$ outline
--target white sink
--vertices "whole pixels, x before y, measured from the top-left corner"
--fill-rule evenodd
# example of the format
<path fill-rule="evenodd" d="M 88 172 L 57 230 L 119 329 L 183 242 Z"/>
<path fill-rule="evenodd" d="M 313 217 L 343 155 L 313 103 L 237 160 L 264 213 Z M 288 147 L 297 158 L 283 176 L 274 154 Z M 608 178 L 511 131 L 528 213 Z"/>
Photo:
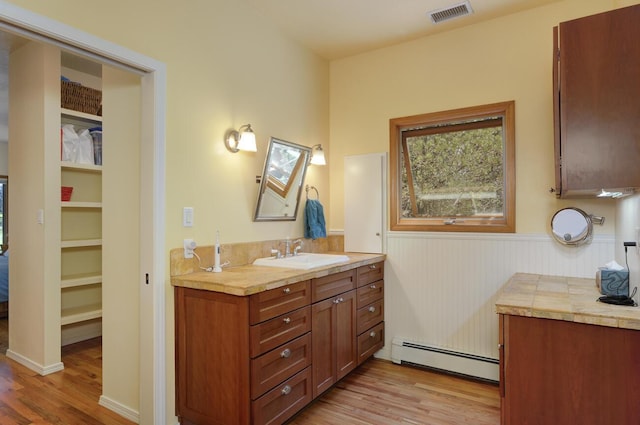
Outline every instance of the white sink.
<path fill-rule="evenodd" d="M 345 255 L 311 253 L 299 253 L 298 255 L 284 258 L 277 259 L 273 257 L 268 257 L 256 259 L 253 263 L 253 265 L 273 267 L 279 267 L 301 269 L 308 269 L 336 264 L 349 261 L 349 257 Z"/>

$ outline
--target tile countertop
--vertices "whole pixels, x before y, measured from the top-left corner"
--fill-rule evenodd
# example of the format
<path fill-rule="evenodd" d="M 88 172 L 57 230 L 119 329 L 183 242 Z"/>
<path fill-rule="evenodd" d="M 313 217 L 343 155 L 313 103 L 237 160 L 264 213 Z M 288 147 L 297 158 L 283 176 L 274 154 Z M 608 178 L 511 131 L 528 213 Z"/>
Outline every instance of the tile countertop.
<path fill-rule="evenodd" d="M 612 305 L 598 302 L 597 298 L 601 296 L 595 284 L 595 279 L 578 278 L 518 273 L 512 276 L 499 293 L 496 303 L 496 313 L 503 314 L 551 319 L 613 327 L 640 330 L 640 308 L 636 307 Z"/>
<path fill-rule="evenodd" d="M 338 253 L 349 256 L 349 261 L 337 264 L 305 270 L 287 268 L 247 265 L 225 268 L 222 273 L 198 272 L 172 277 L 170 283 L 174 286 L 225 293 L 233 295 L 245 296 L 309 279 L 320 277 L 353 269 L 358 267 L 375 263 L 385 260 L 385 254 L 349 253 Z"/>

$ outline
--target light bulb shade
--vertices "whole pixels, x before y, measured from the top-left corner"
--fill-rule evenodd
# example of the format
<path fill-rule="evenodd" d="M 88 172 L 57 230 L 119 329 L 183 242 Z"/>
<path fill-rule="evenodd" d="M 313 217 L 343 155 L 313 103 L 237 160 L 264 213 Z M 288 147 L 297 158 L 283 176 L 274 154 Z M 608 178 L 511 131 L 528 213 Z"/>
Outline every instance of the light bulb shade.
<path fill-rule="evenodd" d="M 326 161 L 325 157 L 324 152 L 321 145 L 318 144 L 313 146 L 311 155 L 310 164 L 317 165 L 326 165 Z"/>
<path fill-rule="evenodd" d="M 240 150 L 252 152 L 256 152 L 257 150 L 256 138 L 250 124 L 248 124 L 240 127 L 237 131 L 232 129 L 226 133 L 224 141 L 226 147 L 230 152 L 235 153 L 239 152 Z"/>
<path fill-rule="evenodd" d="M 240 138 L 236 147 L 240 150 L 253 152 L 257 152 L 257 147 L 255 134 L 250 127 L 246 130 L 240 132 Z"/>

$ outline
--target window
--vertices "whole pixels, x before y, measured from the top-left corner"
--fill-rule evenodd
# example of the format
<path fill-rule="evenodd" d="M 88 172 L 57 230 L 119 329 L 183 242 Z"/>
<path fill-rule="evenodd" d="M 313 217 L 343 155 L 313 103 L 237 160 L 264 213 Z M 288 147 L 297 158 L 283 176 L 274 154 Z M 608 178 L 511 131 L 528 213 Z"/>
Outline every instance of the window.
<path fill-rule="evenodd" d="M 391 230 L 428 231 L 515 232 L 515 104 L 511 101 L 507 102 L 394 119 L 390 120 Z"/>

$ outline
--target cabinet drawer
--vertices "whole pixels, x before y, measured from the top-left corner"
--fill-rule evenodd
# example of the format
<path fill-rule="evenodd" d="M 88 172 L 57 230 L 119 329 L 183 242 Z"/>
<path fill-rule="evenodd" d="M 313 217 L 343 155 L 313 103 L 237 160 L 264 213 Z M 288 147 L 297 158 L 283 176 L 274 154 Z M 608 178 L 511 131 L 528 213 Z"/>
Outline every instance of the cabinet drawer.
<path fill-rule="evenodd" d="M 356 269 L 338 273 L 320 278 L 316 278 L 312 280 L 312 302 L 320 301 L 340 294 L 355 288 L 356 278 Z"/>
<path fill-rule="evenodd" d="M 357 290 L 357 308 L 361 308 L 375 301 L 383 299 L 384 295 L 384 281 L 380 280 L 360 287 Z"/>
<path fill-rule="evenodd" d="M 251 360 L 251 398 L 254 400 L 267 391 L 296 373 L 308 367 L 311 363 L 311 334 L 307 333 L 255 359 Z"/>
<path fill-rule="evenodd" d="M 256 324 L 305 306 L 310 304 L 311 299 L 310 288 L 311 287 L 310 280 L 297 283 L 251 295 L 250 300 L 250 324 Z"/>
<path fill-rule="evenodd" d="M 358 340 L 357 344 L 358 348 L 358 364 L 360 364 L 384 346 L 384 321 L 358 336 Z"/>
<path fill-rule="evenodd" d="M 252 402 L 252 424 L 257 425 L 281 425 L 306 405 L 312 401 L 311 367 L 308 367 L 291 378 L 273 389 L 258 399 Z"/>
<path fill-rule="evenodd" d="M 380 280 L 384 279 L 384 262 L 380 262 L 378 263 L 372 264 L 364 266 L 357 268 L 357 285 L 358 287 Z"/>
<path fill-rule="evenodd" d="M 254 358 L 299 336 L 311 330 L 311 311 L 310 307 L 305 307 L 283 315 L 274 318 L 265 322 L 250 327 L 250 357 Z"/>
<path fill-rule="evenodd" d="M 362 308 L 358 309 L 357 314 L 357 333 L 358 335 L 370 328 L 376 324 L 384 320 L 384 304 L 383 300 L 378 300 Z"/>

